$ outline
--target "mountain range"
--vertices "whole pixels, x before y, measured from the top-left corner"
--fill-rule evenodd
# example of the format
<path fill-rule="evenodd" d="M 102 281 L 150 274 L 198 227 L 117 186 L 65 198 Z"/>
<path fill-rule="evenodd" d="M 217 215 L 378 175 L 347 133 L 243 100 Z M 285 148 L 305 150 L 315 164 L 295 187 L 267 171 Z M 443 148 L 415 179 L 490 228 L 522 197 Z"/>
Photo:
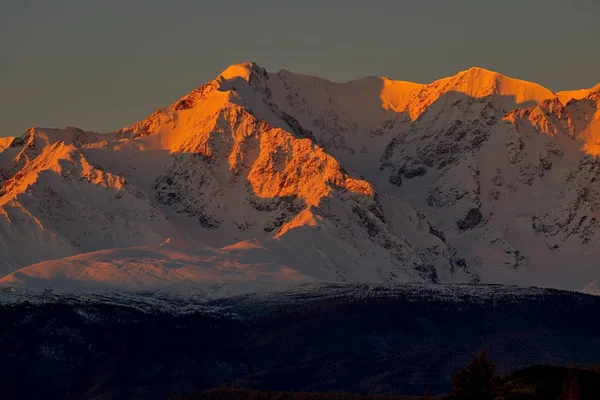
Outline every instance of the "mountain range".
<path fill-rule="evenodd" d="M 598 292 L 600 226 L 597 216 L 600 206 L 600 84 L 590 89 L 555 93 L 539 85 L 476 67 L 426 85 L 374 77 L 339 83 L 282 70 L 271 74 L 253 62 L 229 66 L 218 77 L 136 123 L 111 133 L 88 132 L 72 127 L 61 129 L 30 128 L 20 137 L 0 137 L 0 284 L 11 287 L 40 287 L 196 290 L 212 297 L 314 282 L 341 283 L 500 283 Z"/>

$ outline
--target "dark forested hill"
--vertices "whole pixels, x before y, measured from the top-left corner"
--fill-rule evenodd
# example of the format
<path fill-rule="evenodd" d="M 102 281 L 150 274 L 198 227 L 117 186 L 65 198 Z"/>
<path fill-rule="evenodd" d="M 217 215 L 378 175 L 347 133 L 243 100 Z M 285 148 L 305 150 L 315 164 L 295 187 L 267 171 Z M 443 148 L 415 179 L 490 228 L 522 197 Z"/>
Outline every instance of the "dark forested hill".
<path fill-rule="evenodd" d="M 496 364 L 501 375 L 535 364 L 570 365 L 588 365 L 600 361 L 600 321 L 595 316 L 600 306 L 600 298 L 568 292 L 540 291 L 535 294 L 498 297 L 458 293 L 450 299 L 412 288 L 408 291 L 373 292 L 369 296 L 331 291 L 331 296 L 273 302 L 266 300 L 233 300 L 213 305 L 210 313 L 171 314 L 101 303 L 56 303 L 5 305 L 0 307 L 0 372 L 2 392 L 10 398 L 111 398 L 165 399 L 172 396 L 189 395 L 219 386 L 271 391 L 346 392 L 368 394 L 422 395 L 428 386 L 433 394 L 449 393 L 451 373 L 466 364 L 480 348 L 487 347 L 489 356 Z M 508 380 L 516 385 L 528 381 L 511 374 Z"/>

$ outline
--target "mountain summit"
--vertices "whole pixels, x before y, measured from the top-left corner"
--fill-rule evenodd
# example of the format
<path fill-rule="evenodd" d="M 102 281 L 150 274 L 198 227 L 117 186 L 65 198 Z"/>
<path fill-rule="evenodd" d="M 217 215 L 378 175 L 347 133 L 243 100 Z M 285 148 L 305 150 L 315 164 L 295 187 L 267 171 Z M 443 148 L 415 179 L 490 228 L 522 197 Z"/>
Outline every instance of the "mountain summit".
<path fill-rule="evenodd" d="M 598 173 L 599 97 L 597 89 L 557 94 L 538 85 L 476 67 L 426 85 L 374 77 L 339 83 L 282 70 L 272 74 L 253 62 L 229 66 L 214 79 L 145 118 L 113 133 L 101 134 L 73 128 L 57 129 L 31 128 L 21 137 L 0 140 L 0 282 L 6 285 L 65 285 L 69 287 L 183 288 L 230 293 L 313 281 L 356 282 L 506 283 L 580 289 L 599 278 L 596 262 L 600 229 L 595 215 L 600 202 Z"/>

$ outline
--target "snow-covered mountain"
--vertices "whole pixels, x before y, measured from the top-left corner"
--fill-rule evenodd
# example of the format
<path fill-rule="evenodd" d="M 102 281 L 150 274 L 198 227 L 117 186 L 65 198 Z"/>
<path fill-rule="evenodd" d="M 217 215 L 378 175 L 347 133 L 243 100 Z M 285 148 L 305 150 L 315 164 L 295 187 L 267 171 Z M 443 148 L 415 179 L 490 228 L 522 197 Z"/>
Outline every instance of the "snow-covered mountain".
<path fill-rule="evenodd" d="M 68 285 L 126 287 L 212 287 L 229 284 L 245 291 L 310 281 L 339 282 L 377 282 L 506 283 L 580 289 L 600 277 L 597 265 L 599 228 L 595 215 L 600 197 L 596 194 L 600 127 L 600 85 L 588 90 L 555 93 L 540 86 L 476 67 L 426 85 L 372 77 L 340 84 L 283 70 L 272 74 L 252 62 L 228 67 L 218 77 L 143 120 L 108 135 L 74 129 L 31 128 L 21 137 L 0 139 L 0 282 L 6 285 Z"/>

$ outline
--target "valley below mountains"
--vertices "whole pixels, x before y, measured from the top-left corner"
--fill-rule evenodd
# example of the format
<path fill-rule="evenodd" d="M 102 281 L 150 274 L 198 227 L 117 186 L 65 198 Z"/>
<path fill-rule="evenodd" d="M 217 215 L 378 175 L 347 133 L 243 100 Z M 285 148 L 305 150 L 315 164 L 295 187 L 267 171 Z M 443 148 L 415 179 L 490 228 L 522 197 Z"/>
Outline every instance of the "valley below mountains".
<path fill-rule="evenodd" d="M 600 204 L 600 87 L 557 94 L 539 85 L 476 67 L 426 85 L 373 76 L 341 84 L 284 70 L 271 74 L 253 62 L 229 66 L 218 77 L 131 126 L 109 133 L 87 132 L 71 126 L 63 129 L 31 128 L 21 136 L 0 138 L 0 286 L 6 290 L 55 288 L 85 290 L 157 290 L 199 294 L 211 298 L 287 288 L 308 283 L 357 284 L 439 283 L 444 284 L 496 284 L 547 287 L 597 293 L 600 276 L 600 224 L 597 217 Z"/>

